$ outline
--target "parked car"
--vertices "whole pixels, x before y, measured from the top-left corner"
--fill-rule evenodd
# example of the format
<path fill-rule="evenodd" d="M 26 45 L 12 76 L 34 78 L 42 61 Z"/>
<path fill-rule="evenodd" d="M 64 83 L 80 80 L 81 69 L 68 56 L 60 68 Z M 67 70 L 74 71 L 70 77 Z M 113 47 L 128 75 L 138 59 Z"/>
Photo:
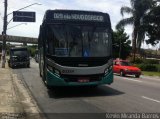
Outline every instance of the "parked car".
<path fill-rule="evenodd" d="M 27 48 L 19 47 L 17 48 L 11 48 L 10 51 L 9 57 L 10 55 L 8 62 L 9 67 L 13 68 L 17 66 L 21 66 L 30 67 L 30 63 L 29 52 Z"/>
<path fill-rule="evenodd" d="M 130 75 L 135 75 L 136 78 L 139 78 L 141 74 L 141 70 L 138 68 L 134 66 L 132 66 L 130 62 L 126 60 L 114 60 L 113 65 L 113 72 L 116 73 L 120 74 L 121 76 Z"/>

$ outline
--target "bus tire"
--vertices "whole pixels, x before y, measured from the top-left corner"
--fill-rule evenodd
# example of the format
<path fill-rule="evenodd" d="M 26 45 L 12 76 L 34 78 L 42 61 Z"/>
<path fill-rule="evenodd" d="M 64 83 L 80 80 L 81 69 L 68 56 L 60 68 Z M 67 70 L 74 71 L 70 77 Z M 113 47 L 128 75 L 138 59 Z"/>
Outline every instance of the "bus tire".
<path fill-rule="evenodd" d="M 30 64 L 27 64 L 27 68 L 30 68 Z"/>
<path fill-rule="evenodd" d="M 11 67 L 10 64 L 11 63 L 8 63 L 8 67 Z"/>
<path fill-rule="evenodd" d="M 49 90 L 53 90 L 54 88 L 53 87 L 46 84 L 47 89 Z"/>
<path fill-rule="evenodd" d="M 39 73 L 40 77 L 42 77 L 40 65 L 39 67 Z"/>
<path fill-rule="evenodd" d="M 41 78 L 42 76 L 41 71 L 39 71 L 39 74 Z"/>
<path fill-rule="evenodd" d="M 48 90 L 53 90 L 55 88 L 52 86 L 48 85 L 46 80 L 45 79 L 44 83 Z"/>

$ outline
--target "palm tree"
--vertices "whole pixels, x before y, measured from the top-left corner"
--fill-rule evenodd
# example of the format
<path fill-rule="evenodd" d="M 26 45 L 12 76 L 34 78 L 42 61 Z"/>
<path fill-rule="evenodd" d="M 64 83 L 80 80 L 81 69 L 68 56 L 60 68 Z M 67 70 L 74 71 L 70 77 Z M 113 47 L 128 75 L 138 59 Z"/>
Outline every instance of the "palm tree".
<path fill-rule="evenodd" d="M 153 0 L 130 0 L 131 6 L 132 7 L 124 6 L 122 7 L 120 11 L 122 16 L 124 16 L 124 13 L 126 13 L 132 16 L 128 17 L 130 18 L 125 18 L 119 21 L 116 27 L 118 28 L 116 29 L 123 27 L 127 25 L 131 25 L 133 26 L 132 39 L 132 49 L 134 56 L 134 61 L 135 59 L 135 55 L 137 47 L 137 42 L 138 44 L 139 49 L 141 45 L 141 43 L 144 39 L 145 34 L 144 30 L 140 30 L 141 25 L 143 22 L 143 18 L 148 11 L 152 6 L 153 2 Z"/>
<path fill-rule="evenodd" d="M 148 13 L 144 18 L 144 24 L 142 30 L 143 28 L 146 32 L 147 37 L 148 35 L 148 39 L 146 41 L 147 43 L 153 45 L 153 46 L 159 42 L 160 42 L 160 0 L 155 0 L 155 5 Z"/>

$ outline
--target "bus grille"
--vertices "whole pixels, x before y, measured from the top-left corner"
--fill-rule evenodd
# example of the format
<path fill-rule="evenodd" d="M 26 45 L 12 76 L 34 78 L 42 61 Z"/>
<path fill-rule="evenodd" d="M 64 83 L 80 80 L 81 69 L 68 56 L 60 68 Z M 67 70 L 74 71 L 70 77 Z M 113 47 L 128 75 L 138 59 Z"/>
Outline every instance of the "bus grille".
<path fill-rule="evenodd" d="M 83 79 L 90 80 L 87 82 L 92 82 L 101 81 L 102 80 L 102 76 L 98 75 L 92 76 L 73 76 L 67 75 L 63 75 L 62 78 L 65 78 L 63 79 L 67 82 L 79 82 L 79 80 Z"/>

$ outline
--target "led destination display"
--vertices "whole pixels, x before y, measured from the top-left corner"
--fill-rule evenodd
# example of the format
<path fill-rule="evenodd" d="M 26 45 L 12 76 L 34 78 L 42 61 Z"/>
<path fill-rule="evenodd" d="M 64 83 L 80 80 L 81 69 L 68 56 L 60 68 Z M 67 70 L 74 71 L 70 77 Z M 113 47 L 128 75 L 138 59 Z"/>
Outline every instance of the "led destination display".
<path fill-rule="evenodd" d="M 104 22 L 104 17 L 100 15 L 96 15 L 82 14 L 70 14 L 58 13 L 54 13 L 53 16 L 54 20 L 71 20 L 86 21 L 91 21 L 100 22 Z"/>

